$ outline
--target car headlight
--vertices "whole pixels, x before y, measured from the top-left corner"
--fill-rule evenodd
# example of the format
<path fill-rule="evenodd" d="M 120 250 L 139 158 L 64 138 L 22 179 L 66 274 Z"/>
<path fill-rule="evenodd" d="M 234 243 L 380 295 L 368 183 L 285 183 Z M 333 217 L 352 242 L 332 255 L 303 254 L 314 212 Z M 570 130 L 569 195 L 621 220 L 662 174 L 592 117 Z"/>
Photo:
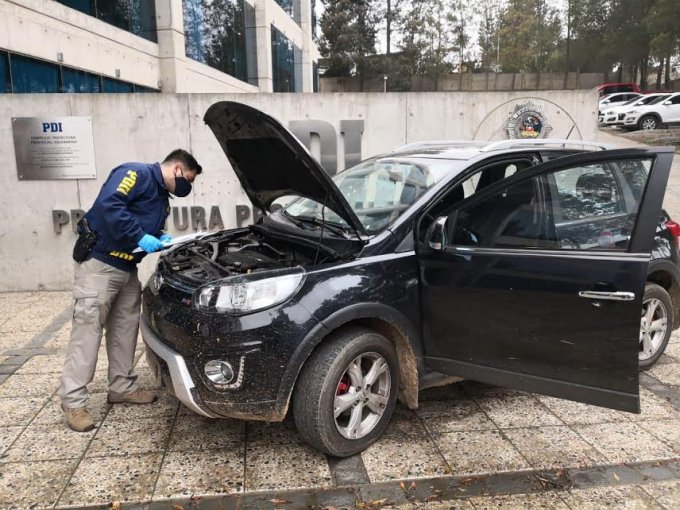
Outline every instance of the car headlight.
<path fill-rule="evenodd" d="M 193 301 L 195 307 L 200 310 L 222 313 L 248 313 L 272 307 L 285 301 L 291 297 L 300 289 L 305 276 L 305 272 L 301 265 L 293 268 L 240 275 L 226 278 L 201 287 L 194 292 Z"/>
<path fill-rule="evenodd" d="M 608 115 L 613 115 L 614 113 L 614 111 L 609 111 L 605 112 L 605 115 L 610 116 Z"/>
<path fill-rule="evenodd" d="M 639 111 L 637 110 L 631 110 L 626 113 L 627 115 L 631 115 L 639 113 Z"/>

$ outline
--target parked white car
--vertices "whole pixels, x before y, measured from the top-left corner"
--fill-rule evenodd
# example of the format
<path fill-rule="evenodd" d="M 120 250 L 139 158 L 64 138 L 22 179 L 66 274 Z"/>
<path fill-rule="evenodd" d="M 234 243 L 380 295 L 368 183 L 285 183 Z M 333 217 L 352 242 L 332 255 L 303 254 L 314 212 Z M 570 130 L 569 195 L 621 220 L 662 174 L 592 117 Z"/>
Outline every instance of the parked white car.
<path fill-rule="evenodd" d="M 657 103 L 663 101 L 664 98 L 672 95 L 669 93 L 654 93 L 650 94 L 646 94 L 632 99 L 620 105 L 616 104 L 609 108 L 604 109 L 604 113 L 599 118 L 599 123 L 604 126 L 608 126 L 623 125 L 624 120 L 627 112 L 639 106 L 645 106 Z"/>
<path fill-rule="evenodd" d="M 634 108 L 626 113 L 624 120 L 623 126 L 628 129 L 652 130 L 657 129 L 662 125 L 680 124 L 680 93 L 675 93 L 654 104 Z"/>
<path fill-rule="evenodd" d="M 642 96 L 642 94 L 633 92 L 622 92 L 618 93 L 614 93 L 603 97 L 599 100 L 599 108 L 601 112 L 603 109 L 617 104 L 621 104 L 635 98 Z"/>

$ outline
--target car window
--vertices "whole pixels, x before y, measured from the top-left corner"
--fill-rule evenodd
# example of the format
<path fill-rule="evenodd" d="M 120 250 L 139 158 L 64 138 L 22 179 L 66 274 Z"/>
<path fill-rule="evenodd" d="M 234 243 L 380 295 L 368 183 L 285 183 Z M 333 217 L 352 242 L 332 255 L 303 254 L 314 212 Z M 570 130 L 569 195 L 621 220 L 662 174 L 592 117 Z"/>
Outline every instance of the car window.
<path fill-rule="evenodd" d="M 649 160 L 623 160 L 612 163 L 580 166 L 563 169 L 512 184 L 480 202 L 474 199 L 451 212 L 447 222 L 449 245 L 504 248 L 578 250 L 626 250 L 637 218 L 637 213 L 651 165 Z"/>
<path fill-rule="evenodd" d="M 332 179 L 368 233 L 373 234 L 382 230 L 395 220 L 432 186 L 451 171 L 451 162 L 444 160 L 426 160 L 417 162 L 395 157 L 380 157 L 370 159 L 335 175 Z M 308 198 L 297 198 L 286 205 L 285 214 L 290 217 L 313 218 L 345 227 L 347 223 L 336 213 L 323 207 L 320 203 Z"/>
<path fill-rule="evenodd" d="M 515 174 L 520 168 L 524 169 L 534 165 L 535 161 L 523 160 L 522 161 L 506 162 L 484 168 L 467 179 L 460 185 L 463 191 L 462 197 L 466 199 L 470 197 L 482 189 L 498 181 L 509 177 Z"/>
<path fill-rule="evenodd" d="M 676 95 L 678 96 L 675 96 L 670 99 L 671 103 L 675 105 L 680 104 L 680 95 Z"/>
<path fill-rule="evenodd" d="M 486 165 L 448 191 L 435 205 L 420 225 L 420 231 L 421 241 L 426 233 L 432 218 L 438 217 L 458 204 L 472 197 L 481 190 L 494 183 L 510 177 L 515 174 L 533 166 L 539 162 L 538 157 L 531 154 L 522 154 L 515 159 L 508 159 Z"/>
<path fill-rule="evenodd" d="M 654 105 L 662 102 L 668 99 L 668 96 L 660 96 L 646 104 L 649 105 Z"/>
<path fill-rule="evenodd" d="M 555 204 L 556 221 L 574 221 L 589 217 L 602 216 L 610 214 L 615 214 L 622 211 L 621 194 L 611 170 L 601 165 L 593 165 L 588 167 L 572 168 L 553 175 L 557 192 Z"/>

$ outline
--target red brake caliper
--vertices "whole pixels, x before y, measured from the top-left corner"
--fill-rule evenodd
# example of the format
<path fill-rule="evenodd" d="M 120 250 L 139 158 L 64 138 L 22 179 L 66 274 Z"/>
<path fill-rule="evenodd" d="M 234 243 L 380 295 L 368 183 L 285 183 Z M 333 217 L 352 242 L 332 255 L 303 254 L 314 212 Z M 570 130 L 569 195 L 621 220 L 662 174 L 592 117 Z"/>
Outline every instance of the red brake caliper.
<path fill-rule="evenodd" d="M 341 379 L 339 383 L 336 391 L 336 395 L 342 395 L 348 393 L 348 391 L 350 387 L 351 382 L 348 376 L 344 375 Z"/>

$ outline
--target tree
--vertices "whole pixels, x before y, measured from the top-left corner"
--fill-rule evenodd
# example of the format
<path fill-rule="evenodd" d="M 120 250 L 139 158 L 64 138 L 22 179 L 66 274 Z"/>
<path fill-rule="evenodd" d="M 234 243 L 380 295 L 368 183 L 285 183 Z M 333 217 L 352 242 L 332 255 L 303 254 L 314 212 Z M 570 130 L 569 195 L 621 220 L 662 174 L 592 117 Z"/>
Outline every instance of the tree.
<path fill-rule="evenodd" d="M 453 25 L 453 41 L 457 55 L 457 66 L 460 74 L 461 84 L 462 82 L 462 73 L 464 72 L 466 62 L 472 60 L 469 50 L 471 39 L 469 32 L 471 24 L 471 20 L 476 14 L 473 4 L 463 0 L 455 0 L 453 3 L 453 8 L 452 12 L 449 16 L 449 20 Z M 473 66 L 469 66 L 471 72 Z"/>
<path fill-rule="evenodd" d="M 510 72 L 540 72 L 552 68 L 561 39 L 561 23 L 557 11 L 544 0 L 510 0 L 501 14 L 500 43 L 500 59 L 503 70 Z"/>
<path fill-rule="evenodd" d="M 480 18 L 478 30 L 478 37 L 477 42 L 480 52 L 481 67 L 483 71 L 487 71 L 491 69 L 493 64 L 498 65 L 498 24 L 499 20 L 498 13 L 498 8 L 499 2 L 496 0 L 483 0 L 479 5 L 479 9 L 478 13 Z"/>
<path fill-rule="evenodd" d="M 568 0 L 568 39 L 566 43 L 569 47 L 569 54 L 565 61 L 566 71 L 576 70 L 583 72 L 594 72 L 603 70 L 611 67 L 611 58 L 606 56 L 605 45 L 605 36 L 609 28 L 608 19 L 610 12 L 609 0 Z"/>
<path fill-rule="evenodd" d="M 605 55 L 610 61 L 619 63 L 619 75 L 622 79 L 624 70 L 628 68 L 631 75 L 635 76 L 639 70 L 640 76 L 640 84 L 642 88 L 647 88 L 647 72 L 650 59 L 650 45 L 651 37 L 644 22 L 655 0 L 610 0 L 610 8 L 607 20 L 607 29 L 605 39 Z"/>
<path fill-rule="evenodd" d="M 646 27 L 651 37 L 650 42 L 650 49 L 652 53 L 659 61 L 658 66 L 656 86 L 660 88 L 662 77 L 665 69 L 665 87 L 670 87 L 670 63 L 674 54 L 680 49 L 680 13 L 680 4 L 675 0 L 656 0 L 650 7 L 645 20 Z"/>
<path fill-rule="evenodd" d="M 438 89 L 440 76 L 449 73 L 453 70 L 453 55 L 456 48 L 454 26 L 456 19 L 455 15 L 449 3 L 444 0 L 412 0 L 409 8 L 403 17 L 400 26 L 401 35 L 400 48 L 401 52 L 400 67 L 406 75 L 422 75 L 430 77 L 433 81 L 435 90 Z"/>
<path fill-rule="evenodd" d="M 358 76 L 363 80 L 369 74 L 370 61 L 369 56 L 375 54 L 376 36 L 379 17 L 379 12 L 376 0 L 324 0 L 325 9 L 320 20 L 322 35 L 319 42 L 319 49 L 325 60 L 326 69 L 325 76 Z"/>

